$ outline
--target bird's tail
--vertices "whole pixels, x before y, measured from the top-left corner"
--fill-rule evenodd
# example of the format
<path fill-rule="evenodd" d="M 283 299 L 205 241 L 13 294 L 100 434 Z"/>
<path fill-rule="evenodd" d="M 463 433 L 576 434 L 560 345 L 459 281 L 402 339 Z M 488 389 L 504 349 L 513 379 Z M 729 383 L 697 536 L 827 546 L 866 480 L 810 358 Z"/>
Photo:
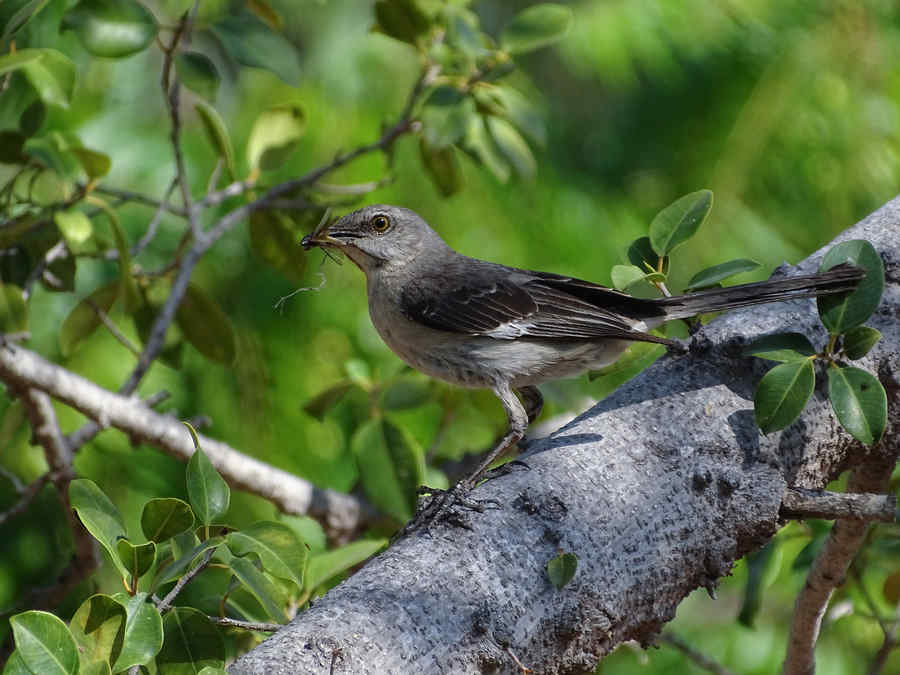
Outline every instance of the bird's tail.
<path fill-rule="evenodd" d="M 684 295 L 658 299 L 657 303 L 665 312 L 666 320 L 692 317 L 704 313 L 720 311 L 752 305 L 841 293 L 853 290 L 865 275 L 863 270 L 848 263 L 844 263 L 821 273 L 771 280 L 697 292 Z"/>

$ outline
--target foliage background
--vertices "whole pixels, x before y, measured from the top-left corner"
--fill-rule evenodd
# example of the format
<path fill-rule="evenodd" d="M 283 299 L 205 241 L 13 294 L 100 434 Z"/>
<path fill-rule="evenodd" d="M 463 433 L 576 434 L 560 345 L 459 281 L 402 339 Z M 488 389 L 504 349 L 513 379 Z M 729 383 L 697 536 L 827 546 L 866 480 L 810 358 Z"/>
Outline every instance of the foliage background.
<path fill-rule="evenodd" d="M 737 257 L 752 257 L 771 267 L 803 257 L 898 192 L 900 172 L 900 8 L 888 0 L 845 2 L 806 0 L 682 0 L 588 0 L 572 3 L 576 24 L 560 46 L 521 57 L 517 85 L 531 92 L 547 114 L 547 143 L 537 150 L 537 178 L 502 182 L 463 157 L 466 189 L 442 199 L 422 169 L 414 139 L 399 141 L 391 184 L 372 193 L 366 200 L 405 205 L 423 214 L 453 246 L 470 255 L 609 283 L 609 271 L 658 210 L 684 193 L 708 186 L 717 195 L 712 217 L 678 258 L 673 287 L 701 268 Z M 204 414 L 213 420 L 206 432 L 320 485 L 348 492 L 360 477 L 348 439 L 369 412 L 365 396 L 350 396 L 320 422 L 301 409 L 310 398 L 363 366 L 378 381 L 400 372 L 402 364 L 382 344 L 368 321 L 363 279 L 354 265 L 336 266 L 312 251 L 302 279 L 291 282 L 253 258 L 246 228 L 238 228 L 217 245 L 196 271 L 194 281 L 215 296 L 235 325 L 239 358 L 231 369 L 211 363 L 188 347 L 181 371 L 157 362 L 140 389 L 146 394 L 165 388 L 174 394 L 165 406 L 183 417 Z M 371 31 L 372 6 L 351 0 L 272 1 L 284 19 L 285 35 L 299 47 L 298 86 L 293 88 L 265 70 L 245 69 L 225 76 L 216 101 L 235 138 L 244 139 L 258 113 L 276 102 L 298 103 L 305 109 L 308 128 L 300 147 L 277 175 L 287 179 L 328 160 L 338 148 L 348 149 L 377 137 L 381 123 L 395 119 L 419 68 L 411 48 Z M 54 112 L 47 125 L 76 130 L 88 147 L 102 148 L 114 161 L 105 183 L 161 195 L 173 175 L 167 126 L 158 84 L 161 54 L 153 48 L 123 60 L 90 59 L 72 34 L 65 33 L 53 45 L 83 66 L 72 108 Z M 784 655 L 786 622 L 809 561 L 797 556 L 822 529 L 794 523 L 779 534 L 780 544 L 756 566 L 764 591 L 750 628 L 736 621 L 747 589 L 748 565 L 741 563 L 714 601 L 699 593 L 683 604 L 673 627 L 700 649 L 742 673 L 775 673 Z M 390 414 L 426 448 L 433 466 L 486 447 L 506 422 L 500 406 L 489 394 L 463 393 L 414 377 L 430 393 L 429 404 Z M 132 448 L 121 433 L 108 430 L 81 450 L 75 463 L 79 475 L 96 480 L 135 526 L 144 500 L 157 496 L 183 496 L 183 466 L 149 448 Z M 0 607 L 12 606 L 24 588 L 46 578 L 68 546 L 54 500 L 48 496 L 0 532 Z M 851 584 L 836 601 L 819 647 L 820 673 L 857 673 L 881 644 L 882 632 L 866 611 L 859 584 Z M 79 266 L 76 296 L 36 291 L 31 308 L 32 347 L 59 362 L 58 327 L 78 299 L 118 274 L 114 262 Z M 99 331 L 64 364 L 114 390 L 133 366 L 134 357 L 109 335 Z M 7 415 L 0 425 L 0 464 L 28 483 L 46 470 L 40 449 L 30 446 L 27 426 L 16 427 Z M 665 647 L 646 651 L 623 648 L 602 664 L 599 672 L 692 672 L 681 654 Z M 866 591 L 885 614 L 893 609 L 881 592 L 885 579 L 897 569 L 894 530 L 878 525 L 882 537 L 860 566 Z M 581 381 L 548 385 L 545 418 L 606 394 L 606 383 Z M 186 112 L 184 146 L 197 193 L 215 160 L 196 118 Z M 488 32 L 495 33 L 525 2 L 482 1 L 473 4 Z M 384 174 L 383 158 L 373 154 L 328 178 L 331 183 L 377 180 Z M 256 497 L 234 494 L 229 519 L 238 525 L 273 515 L 273 507 Z M 139 262 L 148 269 L 159 265 L 182 233 L 182 222 L 166 219 L 159 239 Z M 132 241 L 141 235 L 152 211 L 131 205 L 121 212 Z M 320 272 L 326 280 L 320 291 L 298 293 L 276 310 L 274 304 L 297 287 L 319 287 Z M 60 406 L 62 429 L 70 432 L 84 420 Z M 315 547 L 324 545 L 314 523 L 300 523 Z M 153 10 L 171 16 L 182 2 L 162 0 Z M 16 124 L 4 110 L 0 104 L 0 129 Z M 896 653 L 886 672 L 900 672 Z"/>

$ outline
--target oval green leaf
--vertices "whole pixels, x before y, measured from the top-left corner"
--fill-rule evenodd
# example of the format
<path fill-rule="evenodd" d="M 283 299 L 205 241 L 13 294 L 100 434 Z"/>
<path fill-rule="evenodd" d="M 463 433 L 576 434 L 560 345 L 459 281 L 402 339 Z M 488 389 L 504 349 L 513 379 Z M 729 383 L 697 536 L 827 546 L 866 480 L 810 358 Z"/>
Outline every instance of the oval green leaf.
<path fill-rule="evenodd" d="M 74 206 L 68 209 L 58 211 L 54 213 L 54 221 L 65 239 L 70 251 L 78 251 L 82 245 L 88 241 L 93 233 L 93 227 L 91 221 L 84 212 Z"/>
<path fill-rule="evenodd" d="M 706 189 L 691 193 L 680 198 L 660 212 L 652 221 L 649 228 L 649 238 L 653 251 L 660 256 L 668 255 L 678 246 L 693 236 L 708 214 L 712 206 L 713 198 L 713 192 Z"/>
<path fill-rule="evenodd" d="M 502 155 L 488 132 L 483 116 L 472 114 L 466 132 L 464 149 L 488 169 L 502 184 L 509 180 L 510 170 L 508 163 Z"/>
<path fill-rule="evenodd" d="M 82 0 L 74 8 L 66 13 L 63 20 L 63 26 L 74 31 L 86 49 L 95 56 L 118 58 L 130 55 L 145 49 L 156 36 L 158 28 L 154 16 L 141 4 L 133 0 Z"/>
<path fill-rule="evenodd" d="M 306 128 L 305 114 L 298 105 L 280 105 L 265 111 L 258 116 L 249 135 L 247 146 L 248 162 L 253 169 L 272 170 L 280 168 L 294 151 Z"/>
<path fill-rule="evenodd" d="M 139 578 L 145 574 L 152 566 L 155 561 L 156 555 L 156 544 L 152 541 L 141 544 L 135 545 L 126 539 L 119 539 L 116 546 L 118 555 L 120 560 L 132 578 Z"/>
<path fill-rule="evenodd" d="M 127 571 L 120 561 L 117 551 L 117 541 L 126 536 L 124 521 L 117 508 L 94 482 L 88 479 L 76 479 L 69 484 L 69 498 L 71 505 L 88 531 L 106 550 L 117 568 L 124 578 L 128 577 Z"/>
<path fill-rule="evenodd" d="M 111 167 L 111 160 L 109 156 L 103 153 L 82 147 L 74 147 L 69 150 L 77 159 L 89 179 L 94 180 L 107 175 Z"/>
<path fill-rule="evenodd" d="M 761 336 L 751 341 L 743 350 L 744 356 L 753 356 L 779 362 L 788 362 L 803 359 L 816 353 L 813 346 L 805 335 L 794 332 Z"/>
<path fill-rule="evenodd" d="M 301 72 L 297 48 L 283 36 L 273 31 L 268 25 L 246 10 L 230 12 L 210 28 L 221 42 L 227 52 L 234 60 L 243 65 L 263 68 L 272 72 L 288 84 L 296 86 L 300 82 Z"/>
<path fill-rule="evenodd" d="M 828 368 L 828 390 L 833 409 L 842 426 L 855 438 L 865 444 L 870 445 L 880 440 L 885 431 L 887 420 L 887 399 L 885 390 L 876 377 L 867 371 L 854 367 L 840 367 L 833 365 Z"/>
<path fill-rule="evenodd" d="M 178 54 L 175 58 L 175 65 L 178 78 L 185 86 L 209 101 L 215 100 L 216 95 L 220 81 L 220 76 L 212 60 L 204 54 L 192 51 L 185 51 Z"/>
<path fill-rule="evenodd" d="M 43 675 L 75 675 L 79 668 L 79 658 L 77 645 L 67 626 L 58 618 L 48 612 L 32 610 L 12 616 L 10 620 L 16 645 L 16 652 L 21 660 L 31 673 L 39 673 Z"/>
<path fill-rule="evenodd" d="M 660 271 L 660 258 L 653 249 L 649 237 L 642 237 L 633 241 L 629 246 L 626 252 L 626 256 L 630 263 L 642 270 L 649 271 Z M 661 270 L 663 274 L 668 274 L 669 263 L 668 258 L 663 258 L 662 266 Z"/>
<path fill-rule="evenodd" d="M 39 59 L 30 59 L 22 65 L 23 71 L 27 79 L 37 92 L 39 97 L 45 103 L 67 108 L 74 92 L 76 77 L 76 71 L 75 64 L 67 56 L 56 50 L 48 48 L 43 48 L 35 50 L 22 50 L 30 53 L 34 51 L 38 52 Z"/>
<path fill-rule="evenodd" d="M 160 543 L 190 529 L 194 523 L 194 515 L 189 505 L 182 500 L 175 498 L 157 498 L 149 500 L 144 506 L 141 517 L 141 526 L 145 537 L 152 542 Z"/>
<path fill-rule="evenodd" d="M 502 30 L 500 40 L 502 48 L 513 54 L 528 52 L 554 43 L 563 38 L 569 30 L 573 21 L 573 14 L 571 9 L 562 5 L 546 3 L 533 6 L 518 13 Z"/>
<path fill-rule="evenodd" d="M 199 521 L 204 525 L 208 525 L 220 518 L 227 512 L 230 502 L 230 490 L 227 484 L 215 468 L 207 456 L 201 449 L 197 449 L 189 460 L 186 471 L 186 481 L 187 493 L 192 507 Z"/>
<path fill-rule="evenodd" d="M 127 615 L 122 649 L 112 668 L 114 672 L 119 673 L 133 666 L 149 664 L 160 650 L 163 643 L 163 629 L 162 618 L 152 603 L 148 601 L 148 593 L 138 593 L 133 596 L 121 593 L 114 596 L 125 608 Z"/>
<path fill-rule="evenodd" d="M 285 524 L 273 521 L 261 521 L 239 531 L 229 533 L 226 537 L 227 546 L 235 556 L 245 556 L 252 553 L 257 555 L 266 571 L 276 577 L 293 581 L 299 589 L 303 586 L 303 575 L 307 557 L 307 549 L 303 542 L 295 532 Z"/>
<path fill-rule="evenodd" d="M 558 555 L 550 560 L 546 566 L 548 577 L 555 588 L 560 589 L 571 581 L 577 570 L 577 564 L 578 560 L 576 555 L 572 553 L 564 553 Z"/>
<path fill-rule="evenodd" d="M 736 259 L 707 268 L 699 272 L 692 277 L 687 285 L 686 290 L 696 290 L 709 287 L 738 274 L 755 270 L 761 266 L 759 262 L 749 259 Z"/>
<path fill-rule="evenodd" d="M 165 615 L 163 622 L 164 640 L 162 648 L 156 658 L 158 675 L 192 675 L 207 666 L 223 667 L 225 657 L 225 647 L 223 639 L 218 629 L 202 612 L 190 607 L 175 607 Z"/>
<path fill-rule="evenodd" d="M 848 359 L 855 360 L 863 358 L 882 337 L 882 333 L 876 329 L 866 326 L 861 325 L 851 329 L 844 335 L 843 342 L 843 349 Z"/>
<path fill-rule="evenodd" d="M 31 49 L 26 48 L 18 51 L 0 56 L 0 76 L 5 74 L 22 68 L 28 64 L 36 61 L 41 58 L 41 49 Z"/>
<path fill-rule="evenodd" d="M 270 617 L 282 624 L 288 620 L 284 610 L 285 600 L 282 594 L 272 581 L 268 578 L 247 559 L 240 557 L 233 557 L 228 564 L 234 575 L 260 603 Z"/>
<path fill-rule="evenodd" d="M 378 28 L 385 34 L 398 40 L 412 44 L 416 43 L 417 38 L 428 30 L 430 23 L 428 17 L 419 7 L 416 0 L 379 0 L 375 3 L 374 10 Z"/>
<path fill-rule="evenodd" d="M 61 327 L 59 337 L 60 348 L 63 356 L 68 358 L 82 341 L 93 333 L 102 323 L 96 310 L 96 306 L 108 314 L 119 294 L 121 287 L 119 283 L 113 283 L 98 289 L 77 304 L 66 318 Z"/>
<path fill-rule="evenodd" d="M 224 541 L 223 537 L 217 536 L 208 539 L 193 546 L 192 548 L 181 555 L 178 555 L 173 546 L 173 556 L 176 556 L 174 560 L 158 571 L 154 577 L 151 587 L 155 589 L 161 585 L 174 580 L 182 575 L 191 565 L 191 563 L 208 550 L 220 546 Z M 190 533 L 190 541 L 195 541 L 193 533 Z M 173 542 L 177 541 L 178 537 Z"/>
<path fill-rule="evenodd" d="M 537 163 L 532 152 L 525 140 L 513 126 L 505 119 L 489 115 L 486 120 L 491 137 L 502 154 L 519 176 L 527 180 L 533 179 L 537 171 Z"/>
<path fill-rule="evenodd" d="M 865 270 L 866 274 L 855 290 L 847 294 L 822 296 L 817 299 L 818 310 L 823 323 L 833 335 L 843 333 L 864 323 L 879 305 L 884 287 L 884 267 L 881 257 L 869 242 L 862 240 L 852 240 L 839 244 L 828 251 L 821 262 L 820 271 L 825 271 L 843 263 L 850 263 Z"/>
<path fill-rule="evenodd" d="M 183 300 L 177 311 L 176 320 L 185 337 L 201 354 L 214 361 L 229 365 L 234 361 L 236 350 L 234 330 L 229 319 L 214 301 L 195 285 L 189 284 Z"/>
<path fill-rule="evenodd" d="M 126 613 L 125 607 L 108 595 L 96 594 L 84 601 L 71 619 L 69 626 L 78 648 L 82 664 L 91 664 L 100 661 L 110 666 L 117 660 L 122 648 L 125 633 Z"/>
<path fill-rule="evenodd" d="M 230 177 L 234 179 L 236 175 L 236 171 L 233 147 L 224 121 L 215 109 L 204 101 L 198 101 L 195 107 L 207 137 L 211 144 L 223 161 Z"/>
<path fill-rule="evenodd" d="M 814 389 L 815 375 L 811 358 L 784 363 L 773 368 L 761 379 L 755 395 L 754 402 L 756 421 L 763 433 L 769 433 L 786 427 L 799 417 Z"/>
<path fill-rule="evenodd" d="M 0 282 L 0 333 L 16 333 L 26 331 L 28 326 L 28 316 L 27 307 L 22 289 L 15 285 Z"/>
<path fill-rule="evenodd" d="M 420 114 L 420 118 L 423 126 L 423 139 L 428 148 L 440 150 L 460 141 L 466 133 L 471 119 L 475 114 L 475 104 L 473 99 L 456 87 L 449 85 L 441 85 L 434 88 L 427 97 Z"/>
<path fill-rule="evenodd" d="M 664 274 L 657 272 L 646 273 L 637 267 L 632 265 L 615 265 L 611 271 L 611 278 L 613 287 L 621 291 L 625 291 L 642 282 L 646 282 L 652 284 L 666 281 L 666 277 Z"/>

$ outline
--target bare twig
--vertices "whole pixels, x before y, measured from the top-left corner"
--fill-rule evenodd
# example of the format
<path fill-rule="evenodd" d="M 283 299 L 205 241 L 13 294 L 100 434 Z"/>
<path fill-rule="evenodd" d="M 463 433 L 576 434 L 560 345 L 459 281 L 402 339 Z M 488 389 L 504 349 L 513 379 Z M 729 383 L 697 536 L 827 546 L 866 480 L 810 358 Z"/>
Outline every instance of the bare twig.
<path fill-rule="evenodd" d="M 168 201 L 178 185 L 178 177 L 176 176 L 170 183 L 165 193 L 164 199 L 157 208 L 144 234 L 131 250 L 131 256 L 136 257 L 148 246 L 155 237 L 163 215 L 167 210 L 163 207 Z M 109 252 L 115 252 L 117 257 L 118 252 L 112 250 Z"/>
<path fill-rule="evenodd" d="M 161 600 L 155 603 L 158 611 L 162 613 L 168 610 L 183 588 L 206 568 L 215 552 L 216 548 L 211 548 L 206 551 L 199 563 L 178 579 L 175 585 L 167 595 Z"/>
<path fill-rule="evenodd" d="M 98 184 L 93 187 L 93 191 L 98 193 L 117 198 L 123 202 L 134 202 L 155 208 L 160 211 L 166 212 L 182 218 L 187 218 L 187 211 L 182 207 L 172 204 L 168 201 L 171 190 L 167 190 L 165 198 L 161 201 L 139 192 Z"/>
<path fill-rule="evenodd" d="M 884 494 L 837 493 L 824 490 L 813 490 L 793 487 L 786 490 L 782 503 L 780 515 L 787 519 L 799 519 L 814 518 L 830 520 L 841 518 L 851 518 L 869 521 L 896 522 L 897 499 L 894 495 Z"/>
<path fill-rule="evenodd" d="M 667 629 L 660 636 L 660 642 L 667 644 L 681 652 L 691 661 L 696 665 L 716 675 L 734 675 L 732 671 L 707 656 L 693 647 L 680 637 Z"/>
<path fill-rule="evenodd" d="M 140 357 L 140 350 L 122 333 L 104 310 L 92 298 L 88 297 L 85 299 L 100 321 L 113 337 L 129 351 L 136 356 Z"/>
<path fill-rule="evenodd" d="M 243 621 L 227 617 L 208 616 L 210 621 L 218 625 L 225 627 L 241 628 L 242 629 L 261 632 L 274 632 L 283 627 L 282 624 L 272 623 Z"/>

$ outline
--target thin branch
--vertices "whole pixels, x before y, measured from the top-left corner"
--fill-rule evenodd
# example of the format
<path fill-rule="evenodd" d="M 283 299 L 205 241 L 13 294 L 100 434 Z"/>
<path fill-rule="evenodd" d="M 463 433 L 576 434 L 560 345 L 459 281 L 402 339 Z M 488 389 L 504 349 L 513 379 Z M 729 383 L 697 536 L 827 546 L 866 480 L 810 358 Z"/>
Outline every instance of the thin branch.
<path fill-rule="evenodd" d="M 889 630 L 885 630 L 883 643 L 876 654 L 867 672 L 867 675 L 880 675 L 883 671 L 892 650 L 896 648 L 900 642 L 900 608 L 899 604 L 895 611 L 896 618 L 892 626 Z"/>
<path fill-rule="evenodd" d="M 283 624 L 260 622 L 243 621 L 227 617 L 208 616 L 210 621 L 220 626 L 237 628 L 254 631 L 263 632 L 275 632 L 282 628 Z"/>
<path fill-rule="evenodd" d="M 693 647 L 680 637 L 667 629 L 660 636 L 660 642 L 667 644 L 681 652 L 696 665 L 716 675 L 734 675 L 733 671 L 728 669 L 704 654 Z"/>
<path fill-rule="evenodd" d="M 160 202 L 153 217 L 150 222 L 145 233 L 131 250 L 131 257 L 137 257 L 150 244 L 155 237 L 163 215 L 166 211 L 165 206 L 176 188 L 178 184 L 177 175 L 170 183 L 165 193 L 163 202 Z M 118 255 L 117 251 L 110 250 L 114 252 Z"/>
<path fill-rule="evenodd" d="M 814 490 L 794 487 L 787 489 L 783 498 L 780 516 L 786 519 L 802 519 L 813 518 L 831 520 L 841 518 L 851 518 L 869 521 L 896 522 L 897 499 L 894 495 L 884 494 L 837 493 L 824 490 Z"/>
<path fill-rule="evenodd" d="M 17 389 L 36 388 L 71 406 L 92 419 L 101 421 L 98 426 L 112 426 L 124 432 L 137 442 L 149 443 L 184 462 L 194 454 L 193 442 L 187 429 L 175 418 L 155 412 L 137 398 L 111 392 L 80 376 L 44 359 L 34 352 L 14 344 L 8 344 L 0 348 L 0 379 Z M 328 490 L 320 489 L 303 479 L 239 452 L 221 441 L 199 434 L 201 447 L 222 475 L 233 487 L 246 490 L 270 500 L 285 513 L 310 516 L 323 521 L 333 536 L 341 537 L 356 530 L 375 517 L 374 510 L 356 497 Z M 70 436 L 68 442 L 75 448 L 72 438 L 80 434 L 81 429 Z"/>
<path fill-rule="evenodd" d="M 183 218 L 187 218 L 188 214 L 186 210 L 182 207 L 172 204 L 168 200 L 171 191 L 167 190 L 167 196 L 161 201 L 148 196 L 142 193 L 124 189 L 116 188 L 98 184 L 93 187 L 93 191 L 98 193 L 117 198 L 123 202 L 133 202 L 149 206 L 176 216 Z"/>
<path fill-rule="evenodd" d="M 170 592 L 161 600 L 155 603 L 158 611 L 162 613 L 168 610 L 183 588 L 206 568 L 215 552 L 215 547 L 207 550 L 200 562 L 181 577 L 178 580 Z"/>
<path fill-rule="evenodd" d="M 140 350 L 122 333 L 104 310 L 92 298 L 88 297 L 85 299 L 100 321 L 113 337 L 129 351 L 136 356 L 140 357 Z"/>

